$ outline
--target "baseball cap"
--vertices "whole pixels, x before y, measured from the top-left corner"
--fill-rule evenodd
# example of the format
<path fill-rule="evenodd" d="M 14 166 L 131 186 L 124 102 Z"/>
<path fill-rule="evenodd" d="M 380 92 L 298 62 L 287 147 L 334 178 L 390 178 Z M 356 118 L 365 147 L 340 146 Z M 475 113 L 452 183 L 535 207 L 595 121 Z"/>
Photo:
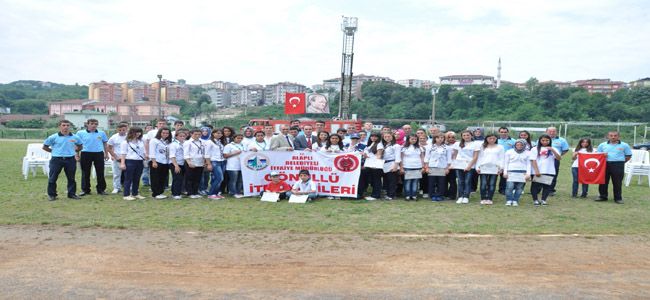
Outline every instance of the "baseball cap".
<path fill-rule="evenodd" d="M 271 177 L 277 176 L 280 174 L 278 172 L 274 171 L 273 170 L 270 174 Z"/>
<path fill-rule="evenodd" d="M 360 138 L 359 134 L 355 133 L 354 133 L 350 135 L 350 139 L 360 139 Z"/>

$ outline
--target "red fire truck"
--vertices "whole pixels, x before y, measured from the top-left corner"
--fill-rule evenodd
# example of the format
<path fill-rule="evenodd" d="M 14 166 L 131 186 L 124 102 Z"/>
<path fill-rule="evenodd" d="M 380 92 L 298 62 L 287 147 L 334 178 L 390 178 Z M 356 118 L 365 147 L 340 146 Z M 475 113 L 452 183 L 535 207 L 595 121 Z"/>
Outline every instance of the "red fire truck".
<path fill-rule="evenodd" d="M 331 133 L 337 130 L 342 127 L 347 129 L 351 127 L 356 128 L 357 132 L 362 129 L 362 121 L 358 120 L 323 120 L 325 123 L 325 130 Z M 262 131 L 265 125 L 273 125 L 275 132 L 280 132 L 280 125 L 290 125 L 290 120 L 266 119 L 253 119 L 249 121 L 247 126 L 253 128 L 254 131 Z M 308 124 L 314 126 L 317 120 L 307 119 L 299 119 L 301 127 Z"/>

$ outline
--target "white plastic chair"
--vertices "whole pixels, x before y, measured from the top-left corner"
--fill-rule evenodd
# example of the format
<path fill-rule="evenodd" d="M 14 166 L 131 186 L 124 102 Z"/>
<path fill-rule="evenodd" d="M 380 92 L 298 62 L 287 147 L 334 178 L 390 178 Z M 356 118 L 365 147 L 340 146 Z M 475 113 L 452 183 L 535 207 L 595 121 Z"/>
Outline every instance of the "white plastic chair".
<path fill-rule="evenodd" d="M 109 156 L 109 159 L 104 161 L 104 166 L 105 174 L 109 174 L 112 175 L 114 170 L 113 169 L 113 161 Z M 92 178 L 96 178 L 96 171 L 94 167 L 92 168 L 91 169 L 91 174 Z"/>
<path fill-rule="evenodd" d="M 638 175 L 638 184 L 641 185 L 641 176 L 647 176 L 649 187 L 650 185 L 650 152 L 643 150 L 632 150 L 632 156 L 630 160 L 625 164 L 625 176 L 624 178 L 625 186 L 629 186 L 630 183 L 633 176 Z"/>
<path fill-rule="evenodd" d="M 40 167 L 45 175 L 49 177 L 49 162 L 51 158 L 51 153 L 47 152 L 42 149 L 43 144 L 33 143 L 28 145 L 26 155 L 23 159 L 22 168 L 22 173 L 25 180 L 27 179 L 30 171 L 35 178 L 36 175 L 36 168 Z"/>

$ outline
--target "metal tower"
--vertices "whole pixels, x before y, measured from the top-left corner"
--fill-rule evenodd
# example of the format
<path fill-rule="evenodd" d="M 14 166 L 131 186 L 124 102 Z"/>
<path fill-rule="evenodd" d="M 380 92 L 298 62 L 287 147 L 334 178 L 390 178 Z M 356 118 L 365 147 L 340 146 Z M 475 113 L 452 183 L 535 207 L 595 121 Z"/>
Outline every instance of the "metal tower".
<path fill-rule="evenodd" d="M 501 59 L 499 56 L 498 65 L 498 70 L 497 77 L 496 88 L 498 89 L 500 87 L 501 81 Z"/>
<path fill-rule="evenodd" d="M 353 71 L 352 73 L 353 59 L 354 35 L 357 30 L 358 18 L 354 17 L 344 17 L 341 25 L 341 29 L 343 32 L 343 47 L 342 54 L 341 77 L 341 91 L 338 118 L 345 120 L 350 118 L 350 102 L 352 95 L 352 87 Z"/>

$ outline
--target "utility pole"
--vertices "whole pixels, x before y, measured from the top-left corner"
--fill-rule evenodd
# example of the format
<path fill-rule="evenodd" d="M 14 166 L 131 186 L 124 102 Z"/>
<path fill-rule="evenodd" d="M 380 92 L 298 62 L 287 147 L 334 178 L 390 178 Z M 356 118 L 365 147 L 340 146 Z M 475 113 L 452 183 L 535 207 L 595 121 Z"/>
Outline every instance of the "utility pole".
<path fill-rule="evenodd" d="M 431 91 L 432 93 L 432 112 L 431 114 L 432 126 L 435 126 L 435 115 L 436 95 L 438 91 L 438 89 L 437 87 L 433 87 Z"/>
<path fill-rule="evenodd" d="M 352 73 L 353 59 L 354 35 L 357 30 L 358 18 L 354 17 L 344 17 L 341 25 L 341 29 L 343 32 L 343 48 L 342 55 L 341 78 L 341 91 L 338 118 L 344 120 L 349 119 L 350 101 L 352 97 L 352 87 L 353 71 Z"/>
<path fill-rule="evenodd" d="M 164 118 L 164 115 L 162 109 L 162 79 L 163 75 L 159 74 L 157 76 L 159 80 L 158 90 L 159 106 L 159 117 L 160 119 Z"/>

